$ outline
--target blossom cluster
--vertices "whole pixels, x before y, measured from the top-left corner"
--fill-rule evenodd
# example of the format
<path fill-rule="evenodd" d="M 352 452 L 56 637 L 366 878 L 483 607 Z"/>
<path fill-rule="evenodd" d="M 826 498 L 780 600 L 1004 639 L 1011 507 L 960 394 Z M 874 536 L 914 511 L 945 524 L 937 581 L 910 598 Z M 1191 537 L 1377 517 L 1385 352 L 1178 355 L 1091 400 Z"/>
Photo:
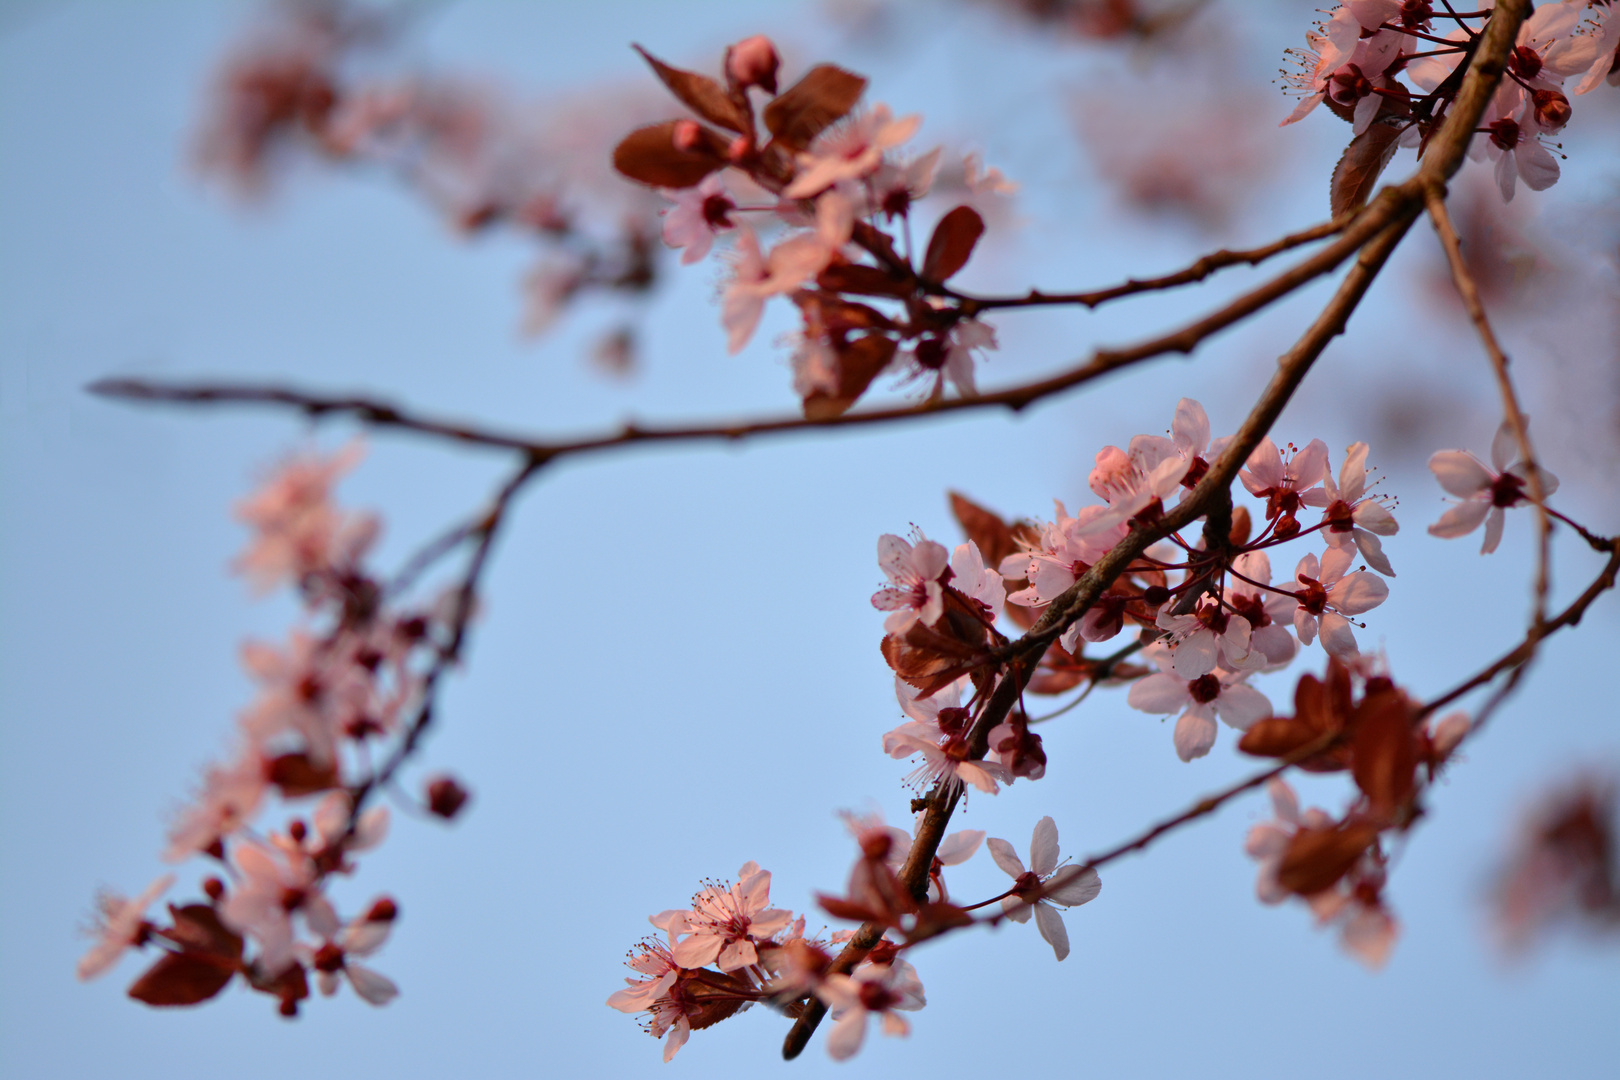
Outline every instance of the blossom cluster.
<path fill-rule="evenodd" d="M 147 922 L 146 911 L 176 880 L 168 874 L 135 900 L 103 898 L 98 942 L 78 968 L 82 979 L 101 974 L 129 947 L 156 943 L 164 954 L 130 989 L 131 996 L 152 1005 L 193 1005 L 216 995 L 239 973 L 248 986 L 277 998 L 284 1015 L 295 1015 L 313 974 L 320 990 L 331 995 L 345 979 L 365 1001 L 383 1005 L 399 992 L 392 982 L 359 962 L 382 946 L 399 911 L 394 899 L 379 896 L 360 915 L 344 920 L 327 892 L 334 878 L 354 873 L 355 856 L 380 844 L 388 832 L 389 810 L 361 805 L 377 780 L 372 763 L 391 743 L 405 735 L 428 668 L 455 617 L 446 601 L 422 611 L 397 604 L 398 582 L 379 581 L 364 560 L 380 529 L 375 516 L 342 510 L 332 501 L 332 488 L 361 452 L 355 444 L 327 458 L 311 452 L 288 460 L 236 512 L 254 536 L 234 566 L 258 592 L 291 585 L 300 597 L 307 621 L 283 647 L 252 641 L 242 649 L 243 663 L 260 686 L 259 697 L 239 715 L 234 750 L 228 760 L 207 767 L 200 790 L 174 819 L 164 859 L 177 863 L 199 855 L 215 861 L 224 875 L 203 880 L 206 901 L 170 907 L 170 925 Z M 318 800 L 282 831 L 261 835 L 254 825 L 274 796 L 290 804 Z M 449 817 L 466 795 L 453 780 L 441 778 L 430 784 L 429 809 Z"/>
<path fill-rule="evenodd" d="M 830 948 L 854 940 L 857 931 L 836 931 L 824 939 L 805 936 L 805 917 L 768 906 L 771 875 L 752 861 L 741 866 L 735 883 L 707 882 L 686 909 L 665 910 L 648 919 L 662 934 L 645 938 L 631 949 L 625 964 L 637 973 L 605 1003 L 621 1012 L 645 1014 L 644 1030 L 665 1042 L 664 1060 L 668 1062 L 691 1035 L 761 1002 L 797 1018 L 815 1002 L 828 1009 L 835 1023 L 826 1045 L 835 1060 L 853 1056 L 863 1043 L 870 1018 L 877 1018 L 885 1035 L 908 1035 L 909 1023 L 898 1013 L 921 1009 L 927 1002 L 916 970 L 902 954 L 918 943 L 981 922 L 1034 921 L 1060 962 L 1070 953 L 1069 939 L 1059 909 L 1081 905 L 1098 896 L 1102 884 L 1094 868 L 1059 862 L 1058 828 L 1049 816 L 1035 825 L 1027 871 L 1010 843 L 993 837 L 987 843 L 995 863 L 1014 880 L 1000 895 L 966 907 L 951 902 L 942 871 L 971 859 L 986 838 L 982 830 L 962 830 L 943 839 L 930 858 L 924 888 L 913 893 L 898 878 L 914 852 L 914 835 L 886 824 L 880 815 L 844 815 L 859 852 L 842 896 L 819 895 L 820 905 L 832 916 L 877 927 L 880 934 L 851 968 L 840 968 Z M 971 911 L 997 903 L 1001 914 L 977 921 Z"/>
<path fill-rule="evenodd" d="M 920 386 L 931 400 L 950 389 L 968 397 L 976 393 L 976 361 L 997 344 L 994 329 L 945 284 L 967 263 L 986 226 L 975 204 L 1014 190 L 1001 174 L 970 155 L 955 169 L 967 199 L 938 218 L 924 251 L 912 249 L 913 206 L 936 188 L 943 150 L 914 154 L 903 149 L 922 124 L 919 115 L 896 117 L 883 103 L 857 109 L 867 79 L 831 64 L 817 65 L 784 90 L 778 86 L 780 59 L 771 40 L 755 35 L 726 49 L 721 79 L 672 67 L 643 50 L 643 55 L 669 91 L 699 119 L 673 119 L 631 132 L 615 150 L 614 163 L 623 176 L 661 190 L 669 201 L 662 236 L 690 264 L 707 256 L 721 235 L 730 241 L 728 278 L 722 289 L 721 318 L 733 354 L 748 344 L 771 297 L 787 297 L 797 308 L 802 322 L 791 358 L 794 388 L 809 418 L 836 416 L 849 408 L 883 374 Z M 779 234 L 768 247 L 760 234 L 767 229 Z"/>
<path fill-rule="evenodd" d="M 1397 145 L 1422 148 L 1447 114 L 1460 86 L 1462 73 L 1481 40 L 1481 21 L 1493 14 L 1494 0 L 1468 5 L 1466 13 L 1424 0 L 1349 0 L 1332 8 L 1323 22 L 1307 35 L 1307 48 L 1288 51 L 1296 69 L 1283 73 L 1300 103 L 1282 123 L 1296 123 L 1321 103 L 1352 124 L 1356 138 L 1335 176 L 1335 211 L 1365 195 Z M 1474 158 L 1490 157 L 1503 200 L 1512 200 L 1519 179 L 1535 191 L 1550 187 L 1560 177 L 1558 146 L 1550 141 L 1573 116 L 1569 94 L 1584 95 L 1605 81 L 1620 86 L 1620 21 L 1610 0 L 1561 0 L 1540 5 L 1521 26 L 1504 75 L 1480 122 L 1469 153 Z"/>
<path fill-rule="evenodd" d="M 1221 722 L 1243 733 L 1238 749 L 1313 771 L 1350 771 L 1360 793 L 1340 820 L 1316 810 L 1302 817 L 1285 783 L 1272 786 L 1278 823 L 1255 831 L 1249 851 L 1264 862 L 1260 893 L 1270 903 L 1294 894 L 1307 900 L 1321 922 L 1344 925 L 1346 948 L 1372 965 L 1384 961 L 1397 927 L 1382 900 L 1385 834 L 1409 827 L 1424 787 L 1470 729 L 1466 716 L 1455 713 L 1431 727 L 1427 712 L 1394 684 L 1380 655 L 1363 653 L 1354 634 L 1358 617 L 1382 604 L 1395 573 L 1381 539 L 1398 533 L 1394 504 L 1368 470 L 1366 443 L 1350 445 L 1335 476 L 1322 440 L 1283 450 L 1263 437 L 1236 477 L 1257 506 L 1225 504 L 1225 520 L 1190 541 L 1173 531 L 1127 564 L 1049 646 L 1024 691 L 1053 696 L 1106 681 L 1130 685 L 1127 704 L 1150 714 L 1176 717 L 1172 744 L 1183 762 L 1209 754 Z M 956 495 L 953 506 L 970 539 L 951 551 L 914 530 L 910 540 L 887 534 L 878 541 L 879 563 L 889 581 L 870 601 L 887 614 L 882 653 L 894 670 L 904 724 L 882 736 L 885 753 L 919 762 L 906 780 L 920 792 L 974 789 L 991 794 L 1018 778 L 1041 779 L 1049 762 L 1021 704 L 986 731 L 989 701 L 1006 672 L 992 658 L 1009 640 L 995 629 L 998 619 L 1031 628 L 1135 529 L 1149 529 L 1194 492 L 1231 440 L 1214 437 L 1202 405 L 1183 398 L 1166 436 L 1144 434 L 1098 452 L 1089 485 L 1100 501 L 1070 514 L 1060 500 L 1053 520 L 1010 523 Z M 1486 553 L 1496 548 L 1505 508 L 1528 504 L 1529 466 L 1514 459 L 1515 434 L 1505 421 L 1493 441 L 1490 468 L 1461 449 L 1436 452 L 1430 466 L 1446 491 L 1461 499 L 1428 530 L 1441 538 L 1458 537 L 1487 522 Z M 1289 667 L 1303 649 L 1319 642 L 1328 658 L 1325 678 L 1306 673 L 1296 684 L 1294 715 L 1282 717 L 1250 678 Z M 1271 550 L 1290 543 L 1309 545 L 1288 579 L 1273 582 Z M 1136 639 L 1112 655 L 1087 656 L 1088 644 L 1110 642 L 1130 628 Z M 1541 495 L 1557 490 L 1557 478 L 1540 469 Z"/>

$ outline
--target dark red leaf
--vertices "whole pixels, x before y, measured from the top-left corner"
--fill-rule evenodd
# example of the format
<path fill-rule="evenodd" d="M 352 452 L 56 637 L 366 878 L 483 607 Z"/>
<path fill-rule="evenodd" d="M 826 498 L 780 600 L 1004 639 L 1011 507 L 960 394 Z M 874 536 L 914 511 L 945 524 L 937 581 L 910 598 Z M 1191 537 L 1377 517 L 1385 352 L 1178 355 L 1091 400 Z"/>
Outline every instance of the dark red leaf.
<path fill-rule="evenodd" d="M 1375 825 L 1357 822 L 1320 829 L 1302 829 L 1293 837 L 1278 866 L 1277 881 L 1281 887 L 1302 896 L 1308 896 L 1327 890 L 1342 878 L 1376 839 L 1379 831 Z"/>
<path fill-rule="evenodd" d="M 614 151 L 613 162 L 616 169 L 628 178 L 650 186 L 679 189 L 694 186 L 711 173 L 727 164 L 724 154 L 728 144 L 719 134 L 692 121 L 673 120 L 637 129 L 624 138 Z M 694 124 L 698 130 L 697 144 L 688 150 L 677 149 L 674 140 L 676 124 Z"/>
<path fill-rule="evenodd" d="M 1368 697 L 1357 708 L 1352 721 L 1355 733 L 1352 745 L 1352 777 L 1371 803 L 1375 814 L 1386 817 L 1392 815 L 1408 801 L 1414 789 L 1418 755 L 1412 712 L 1407 698 L 1398 690 L 1391 689 Z"/>
<path fill-rule="evenodd" d="M 335 761 L 320 765 L 315 764 L 305 752 L 282 754 L 268 764 L 267 777 L 271 783 L 279 787 L 284 797 L 293 798 L 314 794 L 340 786 L 340 782 Z"/>
<path fill-rule="evenodd" d="M 174 925 L 163 935 L 193 952 L 210 953 L 233 961 L 241 958 L 244 947 L 244 939 L 222 923 L 213 907 L 205 904 L 193 904 L 180 907 L 170 904 L 169 908 Z"/>
<path fill-rule="evenodd" d="M 847 114 L 859 99 L 867 84 L 866 78 L 832 65 L 819 65 L 766 106 L 763 117 L 766 126 L 779 144 L 790 149 L 803 149 L 821 131 Z"/>
<path fill-rule="evenodd" d="M 854 404 L 880 372 L 888 366 L 897 348 L 897 341 L 882 334 L 870 333 L 855 339 L 839 352 L 839 380 L 836 394 L 829 395 L 817 389 L 804 399 L 803 406 L 805 417 L 812 420 L 828 419 L 842 414 Z"/>
<path fill-rule="evenodd" d="M 1395 153 L 1399 131 L 1390 125 L 1376 123 L 1351 141 L 1334 170 L 1330 190 L 1330 210 L 1335 217 L 1365 205 L 1371 196 L 1383 171 Z"/>
<path fill-rule="evenodd" d="M 134 999 L 156 1007 L 184 1006 L 197 1004 L 219 994 L 235 973 L 234 967 L 188 953 L 170 953 L 162 957 L 129 988 L 128 995 Z"/>
<path fill-rule="evenodd" d="M 667 65 L 639 45 L 633 45 L 675 97 L 704 119 L 738 133 L 751 132 L 752 124 L 746 111 L 716 80 L 706 76 Z"/>
<path fill-rule="evenodd" d="M 942 282 L 958 272 L 967 262 L 985 227 L 982 217 L 971 206 L 961 205 L 948 212 L 938 223 L 929 242 L 922 270 L 922 276 L 930 281 Z"/>
<path fill-rule="evenodd" d="M 911 295 L 913 288 L 912 283 L 904 279 L 895 277 L 879 267 L 845 262 L 834 262 L 818 274 L 817 283 L 822 289 L 850 294 L 904 297 Z"/>

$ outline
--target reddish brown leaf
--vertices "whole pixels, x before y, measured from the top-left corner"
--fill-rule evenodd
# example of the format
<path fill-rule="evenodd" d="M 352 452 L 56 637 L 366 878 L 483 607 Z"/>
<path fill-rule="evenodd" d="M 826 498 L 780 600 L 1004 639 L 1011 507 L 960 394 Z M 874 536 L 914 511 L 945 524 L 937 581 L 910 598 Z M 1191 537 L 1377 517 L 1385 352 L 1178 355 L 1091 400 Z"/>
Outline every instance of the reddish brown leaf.
<path fill-rule="evenodd" d="M 970 257 L 985 228 L 982 217 L 970 206 L 960 205 L 946 214 L 936 226 L 929 243 L 922 268 L 922 277 L 935 282 L 943 282 L 961 269 Z"/>
<path fill-rule="evenodd" d="M 843 898 L 817 893 L 816 898 L 819 905 L 835 918 L 856 922 L 877 921 L 883 920 L 885 913 L 881 912 L 860 904 L 854 903 Z"/>
<path fill-rule="evenodd" d="M 1334 170 L 1330 190 L 1330 210 L 1335 217 L 1364 206 L 1371 196 L 1381 174 L 1395 153 L 1399 130 L 1391 125 L 1376 123 L 1351 141 Z"/>
<path fill-rule="evenodd" d="M 305 752 L 286 753 L 269 762 L 266 772 L 268 781 L 280 788 L 283 797 L 294 798 L 314 794 L 340 786 L 340 781 L 335 761 L 322 765 L 315 764 Z"/>
<path fill-rule="evenodd" d="M 191 953 L 170 953 L 163 956 L 129 988 L 128 995 L 134 999 L 156 1007 L 184 1006 L 197 1004 L 218 994 L 236 973 L 233 967 Z"/>
<path fill-rule="evenodd" d="M 804 415 L 811 420 L 827 419 L 843 414 L 858 400 L 878 374 L 888 366 L 897 348 L 897 341 L 883 334 L 869 333 L 852 340 L 849 345 L 839 351 L 839 383 L 836 395 L 830 395 L 818 390 L 811 393 L 803 402 Z"/>
<path fill-rule="evenodd" d="M 968 911 L 947 902 L 932 902 L 920 906 L 914 926 L 906 935 L 907 943 L 915 943 L 945 933 L 953 929 L 973 925 L 974 919 Z"/>
<path fill-rule="evenodd" d="M 1320 735 L 1294 717 L 1272 717 L 1257 722 L 1247 730 L 1239 741 L 1238 748 L 1241 752 L 1260 757 L 1283 757 L 1317 739 Z"/>
<path fill-rule="evenodd" d="M 204 904 L 193 904 L 180 907 L 169 905 L 173 926 L 163 933 L 166 937 L 193 952 L 208 953 L 234 961 L 242 958 L 244 939 L 223 924 L 212 906 Z"/>
<path fill-rule="evenodd" d="M 630 179 L 650 186 L 679 189 L 693 186 L 727 163 L 724 154 L 728 144 L 719 134 L 692 121 L 673 120 L 637 129 L 624 138 L 614 150 L 613 161 L 616 170 Z M 678 149 L 674 140 L 676 124 L 694 124 L 698 131 L 696 144 L 689 150 Z"/>
<path fill-rule="evenodd" d="M 1241 548 L 1246 545 L 1252 531 L 1252 519 L 1249 511 L 1246 506 L 1240 505 L 1233 509 L 1232 518 L 1232 524 L 1228 537 L 1228 543 L 1235 548 Z"/>
<path fill-rule="evenodd" d="M 738 976 L 704 968 L 682 972 L 677 976 L 681 1000 L 685 1007 L 685 1015 L 692 1030 L 702 1030 L 733 1015 L 746 1004 L 757 999 L 759 995 L 752 985 Z"/>
<path fill-rule="evenodd" d="M 960 493 L 952 491 L 949 495 L 951 510 L 969 539 L 977 545 L 988 567 L 995 568 L 1008 556 L 1019 552 L 1014 525 L 1005 521 L 998 515 L 976 504 Z"/>
<path fill-rule="evenodd" d="M 1301 829 L 1292 839 L 1278 866 L 1277 879 L 1281 887 L 1302 896 L 1308 896 L 1328 889 L 1342 878 L 1376 839 L 1379 831 L 1375 825 L 1356 822 L 1320 829 Z"/>
<path fill-rule="evenodd" d="M 716 80 L 701 74 L 673 67 L 666 64 L 638 44 L 632 46 L 645 59 L 667 88 L 683 103 L 704 119 L 738 133 L 748 133 L 752 126 L 746 110 Z"/>
<path fill-rule="evenodd" d="M 1372 805 L 1375 814 L 1385 817 L 1392 815 L 1408 801 L 1414 789 L 1418 756 L 1412 710 L 1406 696 L 1398 690 L 1389 689 L 1366 698 L 1355 710 L 1353 722 L 1355 733 L 1352 745 L 1352 776 Z"/>
<path fill-rule="evenodd" d="M 909 281 L 895 277 L 886 271 L 874 266 L 845 262 L 833 262 L 818 275 L 817 283 L 822 289 L 851 294 L 902 297 L 910 296 L 913 286 Z"/>
<path fill-rule="evenodd" d="M 866 78 L 832 65 L 819 65 L 766 106 L 763 116 L 766 127 L 781 145 L 790 149 L 803 149 L 821 131 L 847 114 L 859 99 L 867 84 Z"/>

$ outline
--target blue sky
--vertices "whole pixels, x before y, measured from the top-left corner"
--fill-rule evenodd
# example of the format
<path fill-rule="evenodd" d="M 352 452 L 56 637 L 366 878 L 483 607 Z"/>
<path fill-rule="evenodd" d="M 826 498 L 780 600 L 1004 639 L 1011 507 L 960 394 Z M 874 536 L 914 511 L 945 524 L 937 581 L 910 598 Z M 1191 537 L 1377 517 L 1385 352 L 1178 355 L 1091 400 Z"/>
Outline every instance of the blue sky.
<path fill-rule="evenodd" d="M 1055 495 L 1077 504 L 1095 450 L 1165 426 L 1179 396 L 1203 400 L 1219 435 L 1235 427 L 1262 373 L 1325 295 L 1321 286 L 1186 360 L 1168 360 L 1017 417 L 965 417 L 858 435 L 607 456 L 558 466 L 526 495 L 499 546 L 467 670 L 453 678 L 422 770 L 453 769 L 476 793 L 466 818 L 448 830 L 406 818 L 339 896 L 355 907 L 379 891 L 398 897 L 404 917 L 377 963 L 405 992 L 382 1011 L 340 996 L 285 1024 L 264 997 L 233 991 L 200 1010 L 157 1014 L 122 997 L 136 962 L 87 987 L 72 977 L 94 889 L 137 890 L 159 872 L 164 824 L 253 692 L 235 657 L 241 639 L 281 637 L 296 613 L 285 599 L 254 601 L 226 567 L 245 537 L 228 509 L 289 448 L 340 445 L 352 432 L 265 413 L 132 409 L 83 394 L 101 376 L 261 378 L 354 389 L 541 432 L 595 431 L 623 419 L 775 415 L 791 407 L 777 311 L 741 357 L 725 355 L 709 265 L 681 270 L 644 315 L 644 375 L 625 385 L 600 378 L 579 357 L 611 308 L 588 309 L 538 344 L 519 338 L 521 243 L 461 240 L 406 193 L 376 178 L 299 173 L 270 204 L 245 211 L 189 172 L 185 155 L 203 86 L 246 11 L 219 5 L 10 4 L 0 15 L 0 866 L 0 1062 L 17 1078 L 230 1075 L 591 1076 L 834 1070 L 818 1045 L 791 1067 L 776 1064 L 785 1021 L 759 1009 L 696 1036 L 668 1069 L 630 1019 L 602 1006 L 647 918 L 753 858 L 774 872 L 773 901 L 802 911 L 844 879 L 852 851 L 835 811 L 877 805 L 899 821 L 908 795 L 877 740 L 899 720 L 877 644 L 875 537 L 913 524 L 955 542 L 943 493 L 953 487 L 1009 514 L 1046 514 Z M 1101 898 L 1066 918 L 1075 952 L 1060 966 L 1029 925 L 942 941 L 915 957 L 930 1000 L 908 1041 L 874 1039 L 847 1071 L 1080 1070 L 1110 1076 L 1604 1075 L 1618 1051 L 1616 950 L 1562 937 L 1519 966 L 1490 951 L 1482 895 L 1517 812 L 1548 777 L 1620 757 L 1606 675 L 1618 628 L 1612 598 L 1548 650 L 1525 688 L 1434 794 L 1430 816 L 1398 857 L 1390 892 L 1405 932 L 1387 971 L 1365 973 L 1297 908 L 1259 906 L 1241 837 L 1269 809 L 1252 798 L 1104 873 Z M 415 49 L 433 66 L 491 71 L 517 93 L 543 101 L 593 82 L 643 78 L 628 39 L 692 65 L 759 30 L 873 75 L 873 97 L 928 116 L 922 137 L 975 146 L 1026 186 L 1018 230 L 980 254 L 965 280 L 988 289 L 1097 284 L 1174 267 L 1214 242 L 1258 242 L 1318 219 L 1340 129 L 1330 120 L 1265 134 L 1261 151 L 1281 178 L 1218 236 L 1125 216 L 1071 136 L 1065 96 L 1118 61 L 955 11 L 944 19 L 902 7 L 880 40 L 869 23 L 821 30 L 801 6 L 671 5 L 456 4 L 435 13 Z M 1386 461 L 1405 529 L 1386 547 L 1401 576 L 1365 631 L 1416 694 L 1439 692 L 1515 641 L 1526 606 L 1529 522 L 1517 520 L 1492 561 L 1422 533 L 1443 504 L 1420 462 L 1439 447 L 1486 448 L 1493 427 L 1485 369 L 1449 308 L 1413 330 L 1427 231 L 1420 230 L 1277 430 L 1283 439 L 1371 440 L 1410 378 L 1437 403 L 1417 447 Z M 1053 815 L 1067 855 L 1099 850 L 1249 770 L 1226 731 L 1209 759 L 1177 762 L 1167 727 L 1102 693 L 1048 731 L 1049 777 L 971 802 L 961 822 L 1026 849 L 1034 821 Z M 506 466 L 499 458 L 378 434 L 341 497 L 385 515 L 384 565 L 480 503 Z M 985 385 L 1025 378 L 1210 307 L 1233 283 L 1098 313 L 1007 317 Z M 1597 451 L 1564 472 L 1569 508 L 1604 529 L 1618 524 Z M 1264 79 L 1307 16 L 1294 9 L 1242 29 L 1243 58 Z M 1593 443 L 1573 436 L 1554 367 L 1529 404 L 1556 447 Z M 1612 154 L 1570 163 L 1566 206 L 1612 183 Z M 960 895 L 1000 890 L 1001 874 L 981 855 L 951 879 Z M 1595 568 L 1577 548 L 1559 546 L 1558 595 L 1572 595 Z M 1343 782 L 1315 781 L 1306 796 L 1336 809 Z M 1509 330 L 1509 343 L 1534 362 L 1547 342 Z"/>

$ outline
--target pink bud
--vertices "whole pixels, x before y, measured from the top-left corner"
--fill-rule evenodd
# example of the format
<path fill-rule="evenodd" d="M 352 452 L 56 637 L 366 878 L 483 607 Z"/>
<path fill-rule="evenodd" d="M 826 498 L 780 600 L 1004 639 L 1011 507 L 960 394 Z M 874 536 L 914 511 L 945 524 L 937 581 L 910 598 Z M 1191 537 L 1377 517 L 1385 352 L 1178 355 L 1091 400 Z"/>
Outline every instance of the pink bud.
<path fill-rule="evenodd" d="M 728 78 L 737 89 L 745 89 L 751 86 L 759 86 L 773 95 L 777 93 L 776 77 L 780 61 L 771 39 L 762 35 L 756 35 L 735 44 L 728 52 L 726 67 Z"/>
<path fill-rule="evenodd" d="M 696 122 L 689 120 L 679 120 L 674 127 L 672 137 L 673 144 L 676 149 L 684 152 L 693 150 L 698 144 L 700 136 L 700 128 Z"/>

